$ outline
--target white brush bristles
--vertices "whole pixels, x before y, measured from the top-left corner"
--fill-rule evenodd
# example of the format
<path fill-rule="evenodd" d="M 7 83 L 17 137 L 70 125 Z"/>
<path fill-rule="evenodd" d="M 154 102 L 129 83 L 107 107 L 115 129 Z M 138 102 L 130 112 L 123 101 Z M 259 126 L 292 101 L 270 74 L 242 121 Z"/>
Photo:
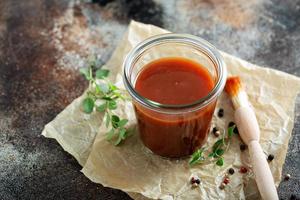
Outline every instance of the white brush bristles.
<path fill-rule="evenodd" d="M 236 110 L 237 109 L 240 107 L 246 107 L 250 106 L 248 99 L 248 97 L 245 91 L 244 90 L 240 90 L 235 96 L 231 97 L 234 109 Z"/>

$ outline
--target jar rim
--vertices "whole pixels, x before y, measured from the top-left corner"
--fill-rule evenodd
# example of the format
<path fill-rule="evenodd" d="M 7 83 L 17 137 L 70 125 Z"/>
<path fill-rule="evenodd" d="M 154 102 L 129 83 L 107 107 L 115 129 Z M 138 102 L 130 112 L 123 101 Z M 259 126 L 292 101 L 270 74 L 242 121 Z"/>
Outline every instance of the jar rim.
<path fill-rule="evenodd" d="M 128 92 L 136 101 L 150 109 L 155 110 L 159 112 L 175 112 L 179 110 L 186 109 L 190 111 L 198 110 L 207 105 L 218 96 L 222 92 L 225 85 L 226 81 L 227 72 L 225 63 L 222 56 L 216 48 L 211 44 L 205 40 L 199 37 L 188 34 L 182 34 L 166 33 L 150 37 L 145 40 L 141 42 L 130 51 L 127 55 L 123 63 L 123 81 Z M 206 96 L 199 99 L 191 103 L 187 104 L 181 104 L 177 105 L 169 104 L 163 104 L 149 99 L 139 94 L 135 89 L 130 79 L 131 67 L 138 60 L 139 56 L 147 50 L 157 45 L 163 44 L 173 42 L 192 45 L 194 47 L 195 47 L 208 57 L 216 67 L 218 72 L 217 79 L 214 87 Z"/>

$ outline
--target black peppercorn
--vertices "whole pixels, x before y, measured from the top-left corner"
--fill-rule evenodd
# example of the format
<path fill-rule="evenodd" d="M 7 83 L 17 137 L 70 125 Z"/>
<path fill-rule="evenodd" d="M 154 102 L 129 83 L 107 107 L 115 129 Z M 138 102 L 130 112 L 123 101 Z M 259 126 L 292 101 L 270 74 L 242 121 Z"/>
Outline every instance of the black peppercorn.
<path fill-rule="evenodd" d="M 218 137 L 220 134 L 220 130 L 216 127 L 214 127 L 212 131 L 215 136 Z"/>
<path fill-rule="evenodd" d="M 240 150 L 243 151 L 245 151 L 247 147 L 245 144 L 241 144 L 240 146 Z"/>
<path fill-rule="evenodd" d="M 235 129 L 234 127 L 233 131 L 235 134 L 239 134 L 239 132 L 237 126 L 235 126 Z"/>
<path fill-rule="evenodd" d="M 220 117 L 220 118 L 224 116 L 224 109 L 220 108 L 218 112 L 218 117 Z"/>
<path fill-rule="evenodd" d="M 225 189 L 226 184 L 225 183 L 220 183 L 222 184 L 218 187 L 222 190 Z"/>
<path fill-rule="evenodd" d="M 233 173 L 234 175 L 234 171 L 235 172 L 233 168 L 229 168 L 228 173 L 232 175 Z"/>
<path fill-rule="evenodd" d="M 195 178 L 193 176 L 190 181 L 191 184 L 195 183 Z"/>
<path fill-rule="evenodd" d="M 200 183 L 201 182 L 199 178 L 195 177 L 192 177 L 190 181 L 190 183 L 191 183 L 193 188 L 198 187 Z"/>
<path fill-rule="evenodd" d="M 285 181 L 288 181 L 290 179 L 291 175 L 290 174 L 286 174 L 284 178 Z"/>
<path fill-rule="evenodd" d="M 274 158 L 274 155 L 273 154 L 269 154 L 267 159 L 270 163 Z"/>
<path fill-rule="evenodd" d="M 214 132 L 212 133 L 214 133 L 219 130 L 217 127 L 214 127 L 212 131 Z"/>
<path fill-rule="evenodd" d="M 228 123 L 228 127 L 231 127 L 235 125 L 235 123 L 231 121 L 231 122 Z"/>

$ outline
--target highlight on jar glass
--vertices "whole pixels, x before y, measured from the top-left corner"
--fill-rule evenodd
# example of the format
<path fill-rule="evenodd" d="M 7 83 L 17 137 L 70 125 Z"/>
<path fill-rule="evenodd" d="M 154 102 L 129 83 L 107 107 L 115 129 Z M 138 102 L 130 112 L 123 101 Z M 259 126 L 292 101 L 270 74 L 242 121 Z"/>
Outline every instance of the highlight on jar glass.
<path fill-rule="evenodd" d="M 145 146 L 154 153 L 161 156 L 173 158 L 188 156 L 203 145 L 207 140 L 210 125 L 215 108 L 217 99 L 224 87 L 226 80 L 226 71 L 225 64 L 222 57 L 216 48 L 206 41 L 195 36 L 183 34 L 164 34 L 152 37 L 138 44 L 127 56 L 124 62 L 124 83 L 133 100 L 133 104 L 137 120 L 140 137 Z"/>

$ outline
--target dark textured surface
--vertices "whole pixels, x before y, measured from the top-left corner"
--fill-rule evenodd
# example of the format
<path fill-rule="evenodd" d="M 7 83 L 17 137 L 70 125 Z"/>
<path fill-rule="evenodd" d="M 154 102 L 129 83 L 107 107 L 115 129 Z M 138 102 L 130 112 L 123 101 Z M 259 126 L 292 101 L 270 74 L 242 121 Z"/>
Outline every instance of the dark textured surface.
<path fill-rule="evenodd" d="M 96 53 L 103 63 L 107 61 L 116 45 L 121 38 L 131 18 L 147 23 L 158 25 L 175 32 L 185 32 L 200 36 L 208 40 L 222 50 L 257 64 L 274 68 L 300 76 L 300 0 L 290 0 L 286 1 L 276 0 L 251 0 L 247 1 L 239 0 L 235 1 L 227 0 L 167 0 L 163 1 L 139 0 L 93 0 L 100 3 L 77 3 L 65 0 L 0 0 L 0 199 L 130 199 L 127 195 L 119 191 L 103 187 L 90 182 L 80 171 L 80 166 L 73 157 L 69 155 L 53 140 L 39 137 L 44 125 L 50 121 L 76 97 L 80 95 L 86 86 L 85 82 L 79 75 L 77 69 L 83 65 L 87 56 Z M 294 193 L 300 198 L 300 167 L 300 106 L 298 97 L 296 113 L 295 125 L 283 173 L 290 173 L 293 177 L 288 181 L 282 182 L 279 188 L 280 198 L 287 199 Z"/>

